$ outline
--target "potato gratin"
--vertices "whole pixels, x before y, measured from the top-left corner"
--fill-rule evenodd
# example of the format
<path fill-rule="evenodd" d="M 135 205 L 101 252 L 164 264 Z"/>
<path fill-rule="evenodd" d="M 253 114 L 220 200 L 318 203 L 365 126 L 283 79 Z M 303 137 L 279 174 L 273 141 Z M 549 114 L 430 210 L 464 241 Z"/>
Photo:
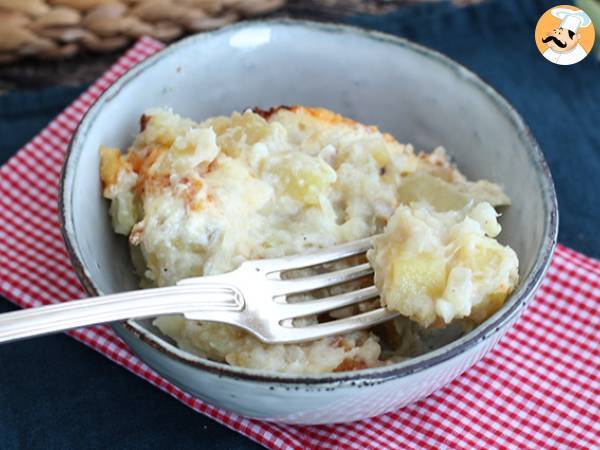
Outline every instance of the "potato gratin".
<path fill-rule="evenodd" d="M 403 317 L 377 328 L 300 344 L 266 345 L 242 330 L 230 325 L 191 321 L 178 316 L 160 317 L 153 323 L 183 349 L 205 357 L 242 367 L 298 373 L 316 373 L 374 367 L 417 354 L 440 344 L 428 343 L 453 328 L 465 329 L 483 321 L 498 309 L 518 282 L 518 261 L 514 250 L 495 241 L 500 231 L 495 208 L 510 204 L 499 185 L 486 181 L 469 182 L 449 161 L 443 149 L 416 154 L 411 146 L 398 143 L 392 136 L 320 108 L 282 107 L 266 111 L 257 109 L 196 123 L 164 109 L 150 109 L 141 117 L 141 130 L 125 155 L 119 149 L 101 147 L 101 176 L 104 196 L 110 200 L 110 213 L 115 232 L 128 236 L 134 263 L 145 287 L 173 285 L 182 278 L 229 272 L 246 260 L 296 254 L 315 247 L 325 247 L 375 235 L 374 247 L 367 255 L 374 268 L 382 304 L 401 313 Z M 376 307 L 377 300 L 330 313 L 333 319 Z M 306 321 L 329 320 L 320 316 Z"/>

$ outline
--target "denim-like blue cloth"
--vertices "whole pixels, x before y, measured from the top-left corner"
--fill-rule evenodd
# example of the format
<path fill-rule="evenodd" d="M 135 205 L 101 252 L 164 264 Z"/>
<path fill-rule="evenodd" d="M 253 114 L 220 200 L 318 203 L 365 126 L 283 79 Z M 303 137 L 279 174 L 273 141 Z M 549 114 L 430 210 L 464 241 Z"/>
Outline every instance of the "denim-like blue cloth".
<path fill-rule="evenodd" d="M 541 57 L 534 46 L 533 31 L 538 17 L 556 2 L 501 0 L 459 10 L 446 3 L 411 7 L 385 16 L 352 18 L 349 22 L 403 36 L 443 52 L 474 70 L 506 96 L 528 123 L 546 155 L 556 183 L 561 216 L 560 242 L 596 257 L 600 257 L 600 238 L 596 232 L 600 221 L 597 183 L 600 177 L 600 64 L 590 56 L 582 63 L 569 67 L 554 66 Z M 259 448 L 256 444 L 195 412 L 91 350 L 65 336 L 53 336 L 0 347 L 0 449 L 67 449 L 74 448 L 123 449 L 177 448 L 236 449 Z M 42 92 L 13 94 L 0 98 L 0 163 L 4 161 L 74 98 L 83 88 L 54 88 Z M 0 312 L 12 309 L 8 302 L 1 300 Z"/>

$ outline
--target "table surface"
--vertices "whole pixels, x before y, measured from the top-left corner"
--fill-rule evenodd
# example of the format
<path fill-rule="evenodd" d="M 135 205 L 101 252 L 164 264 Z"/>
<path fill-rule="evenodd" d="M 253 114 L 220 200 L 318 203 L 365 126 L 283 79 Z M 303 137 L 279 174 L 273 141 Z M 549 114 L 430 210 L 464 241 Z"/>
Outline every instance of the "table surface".
<path fill-rule="evenodd" d="M 597 182 L 600 171 L 600 64 L 590 57 L 579 65 L 568 68 L 553 66 L 537 54 L 531 39 L 536 18 L 554 3 L 533 0 L 524 11 L 518 0 L 505 0 L 457 11 L 445 4 L 412 7 L 381 17 L 362 17 L 353 19 L 352 23 L 402 35 L 444 52 L 480 74 L 506 96 L 522 114 L 540 143 L 555 179 L 560 209 L 560 242 L 592 256 L 600 257 L 600 236 L 597 232 L 600 216 Z M 0 347 L 0 448 L 58 449 L 63 448 L 179 448 L 244 449 L 259 448 L 257 444 L 197 413 L 91 350 L 63 335 L 57 335 Z M 56 87 L 27 93 L 10 93 L 0 97 L 0 164 L 7 159 L 81 92 L 85 85 Z M 0 300 L 0 312 L 15 309 L 8 301 Z"/>

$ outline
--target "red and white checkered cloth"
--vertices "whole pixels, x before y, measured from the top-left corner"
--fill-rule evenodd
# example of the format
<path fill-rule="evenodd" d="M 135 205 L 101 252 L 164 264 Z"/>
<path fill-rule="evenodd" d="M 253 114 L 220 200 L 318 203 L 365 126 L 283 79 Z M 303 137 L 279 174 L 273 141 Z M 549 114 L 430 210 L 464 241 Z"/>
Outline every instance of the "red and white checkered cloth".
<path fill-rule="evenodd" d="M 479 449 L 531 448 L 582 449 L 600 448 L 600 262 L 559 245 L 548 273 L 536 297 L 523 316 L 487 357 L 453 382 L 420 402 L 382 416 L 354 423 L 326 426 L 293 426 L 272 424 L 246 419 L 212 407 L 176 388 L 135 357 L 107 325 L 71 331 L 70 335 L 172 395 L 188 406 L 272 449 L 396 449 L 400 448 Z M 22 307 L 32 307 L 84 297 L 85 293 L 70 265 L 59 228 L 57 202 L 59 173 L 68 142 L 83 114 L 95 99 L 124 72 L 161 48 L 159 43 L 145 37 L 128 51 L 110 70 L 0 169 L 0 293 Z"/>

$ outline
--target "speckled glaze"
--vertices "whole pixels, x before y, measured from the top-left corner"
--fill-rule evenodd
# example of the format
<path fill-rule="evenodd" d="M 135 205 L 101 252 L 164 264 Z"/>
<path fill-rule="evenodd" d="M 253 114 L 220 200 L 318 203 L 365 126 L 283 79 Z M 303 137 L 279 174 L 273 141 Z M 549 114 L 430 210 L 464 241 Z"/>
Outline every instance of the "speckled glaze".
<path fill-rule="evenodd" d="M 500 95 L 471 72 L 442 55 L 399 38 L 349 27 L 293 21 L 269 21 L 244 23 L 183 40 L 146 60 L 119 79 L 88 111 L 71 142 L 61 181 L 61 219 L 65 240 L 76 271 L 89 294 L 116 292 L 136 288 L 137 281 L 130 263 L 126 241 L 112 232 L 99 180 L 99 144 L 127 148 L 138 129 L 138 118 L 147 106 L 169 106 L 182 115 L 198 119 L 255 106 L 268 107 L 280 104 L 322 106 L 394 134 L 400 142 L 411 142 L 419 149 L 430 149 L 443 144 L 469 178 L 486 178 L 503 184 L 514 203 L 502 216 L 502 241 L 511 245 L 520 257 L 521 284 L 502 309 L 476 329 L 448 345 L 420 357 L 381 368 L 315 376 L 297 376 L 237 368 L 200 358 L 178 349 L 146 320 L 115 324 L 115 331 L 143 360 L 176 385 L 207 402 L 245 416 L 272 421 L 306 424 L 352 421 L 383 413 L 425 397 L 479 361 L 520 315 L 542 279 L 555 246 L 558 220 L 555 192 L 548 168 L 538 147 L 522 119 Z"/>

